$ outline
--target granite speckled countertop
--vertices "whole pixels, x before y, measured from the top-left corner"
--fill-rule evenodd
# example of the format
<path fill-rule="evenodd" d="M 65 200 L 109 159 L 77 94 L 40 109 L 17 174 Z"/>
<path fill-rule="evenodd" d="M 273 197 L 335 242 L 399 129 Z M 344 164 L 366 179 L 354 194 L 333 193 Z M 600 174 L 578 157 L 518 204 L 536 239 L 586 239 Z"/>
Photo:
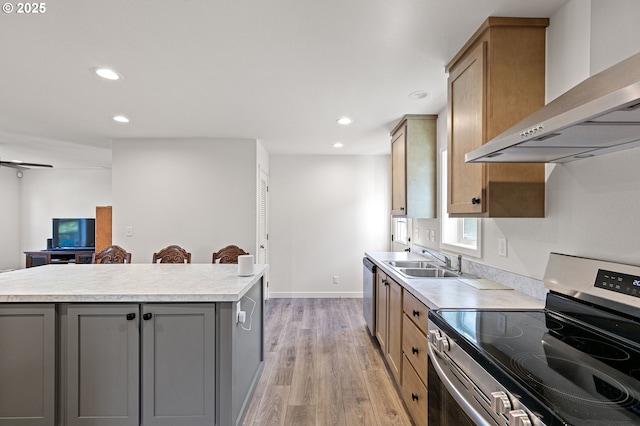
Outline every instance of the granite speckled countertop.
<path fill-rule="evenodd" d="M 232 302 L 240 300 L 245 293 L 256 284 L 268 269 L 269 265 L 254 265 L 254 275 L 246 277 L 238 277 L 238 265 L 202 264 L 70 264 L 66 265 L 48 265 L 13 271 L 0 274 L 0 303 L 36 302 L 45 303 L 86 302 Z"/>
<path fill-rule="evenodd" d="M 544 301 L 511 289 L 478 289 L 455 278 L 406 278 L 384 262 L 394 260 L 434 260 L 431 257 L 414 253 L 400 252 L 365 252 L 365 256 L 369 257 L 377 266 L 422 302 L 430 309 L 449 308 L 509 309 L 544 309 Z"/>

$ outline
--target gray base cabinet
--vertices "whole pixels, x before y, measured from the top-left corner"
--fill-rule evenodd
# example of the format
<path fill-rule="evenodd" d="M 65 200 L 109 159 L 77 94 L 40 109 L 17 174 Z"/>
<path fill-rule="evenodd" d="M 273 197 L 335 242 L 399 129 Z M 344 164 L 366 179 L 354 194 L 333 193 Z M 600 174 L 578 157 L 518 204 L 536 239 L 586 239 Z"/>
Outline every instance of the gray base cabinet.
<path fill-rule="evenodd" d="M 8 386 L 0 386 L 0 426 L 38 426 L 53 425 L 55 418 L 55 304 L 16 304 L 8 306 L 0 306 L 0 384 L 12 384 Z"/>
<path fill-rule="evenodd" d="M 73 304 L 61 308 L 61 314 L 66 317 L 66 327 L 61 334 L 66 337 L 64 370 L 66 379 L 62 391 L 65 402 L 61 409 L 65 412 L 63 424 L 71 426 L 176 426 L 211 426 L 215 422 L 215 304 L 206 304 L 111 304 L 107 305 Z"/>
<path fill-rule="evenodd" d="M 75 303 L 0 303 L 0 426 L 237 426 L 242 424 L 264 366 L 264 287 L 261 279 L 251 287 L 238 302 L 187 302 Z M 236 322 L 238 307 L 248 314 L 245 323 Z"/>
<path fill-rule="evenodd" d="M 166 305 L 142 304 L 142 385 L 141 389 L 142 401 L 142 426 L 190 426 L 213 425 L 215 416 L 215 306 L 210 304 Z"/>
<path fill-rule="evenodd" d="M 68 305 L 66 312 L 66 357 L 63 357 L 66 385 L 63 389 L 66 417 L 63 423 L 72 426 L 138 426 L 139 352 L 138 305 L 80 305 Z"/>

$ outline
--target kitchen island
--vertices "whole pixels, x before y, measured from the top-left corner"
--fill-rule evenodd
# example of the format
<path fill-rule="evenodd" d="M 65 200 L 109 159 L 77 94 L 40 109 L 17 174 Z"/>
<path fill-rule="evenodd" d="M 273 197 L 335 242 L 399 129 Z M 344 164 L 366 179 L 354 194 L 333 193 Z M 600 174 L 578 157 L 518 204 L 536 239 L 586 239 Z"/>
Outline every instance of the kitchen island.
<path fill-rule="evenodd" d="M 241 423 L 261 373 L 264 360 L 263 277 L 268 265 L 256 265 L 252 277 L 238 277 L 238 265 L 202 264 L 119 264 L 89 265 L 49 265 L 0 274 L 0 425 L 115 425 L 119 426 L 138 425 L 235 425 Z M 239 310 L 246 313 L 245 323 L 237 322 Z"/>

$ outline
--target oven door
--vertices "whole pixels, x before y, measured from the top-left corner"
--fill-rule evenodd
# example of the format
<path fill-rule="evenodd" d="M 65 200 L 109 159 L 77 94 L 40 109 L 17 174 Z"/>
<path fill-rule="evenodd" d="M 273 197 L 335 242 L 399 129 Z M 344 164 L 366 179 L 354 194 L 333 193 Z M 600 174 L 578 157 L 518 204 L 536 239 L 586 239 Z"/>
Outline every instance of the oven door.
<path fill-rule="evenodd" d="M 449 392 L 436 372 L 430 357 L 428 363 L 428 416 L 429 426 L 475 426 L 475 424 Z"/>
<path fill-rule="evenodd" d="M 428 402 L 429 426 L 448 425 L 509 426 L 509 412 L 511 407 L 492 407 L 492 399 L 503 393 L 511 405 L 515 400 L 499 383 L 456 343 L 456 339 L 451 339 L 431 321 L 429 325 L 429 345 Z M 540 426 L 540 422 L 536 422 L 535 426 Z"/>

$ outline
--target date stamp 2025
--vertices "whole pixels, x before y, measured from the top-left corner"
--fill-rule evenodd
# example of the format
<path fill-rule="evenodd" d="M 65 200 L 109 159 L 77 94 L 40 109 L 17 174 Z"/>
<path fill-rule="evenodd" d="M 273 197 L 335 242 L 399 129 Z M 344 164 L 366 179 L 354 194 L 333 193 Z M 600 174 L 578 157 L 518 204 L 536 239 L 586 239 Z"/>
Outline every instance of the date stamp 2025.
<path fill-rule="evenodd" d="M 46 13 L 47 8 L 46 3 L 42 2 L 38 3 L 23 3 L 21 2 L 17 3 L 13 3 L 7 2 L 2 5 L 2 10 L 5 14 L 9 14 L 13 13 L 18 14 L 42 14 Z"/>

